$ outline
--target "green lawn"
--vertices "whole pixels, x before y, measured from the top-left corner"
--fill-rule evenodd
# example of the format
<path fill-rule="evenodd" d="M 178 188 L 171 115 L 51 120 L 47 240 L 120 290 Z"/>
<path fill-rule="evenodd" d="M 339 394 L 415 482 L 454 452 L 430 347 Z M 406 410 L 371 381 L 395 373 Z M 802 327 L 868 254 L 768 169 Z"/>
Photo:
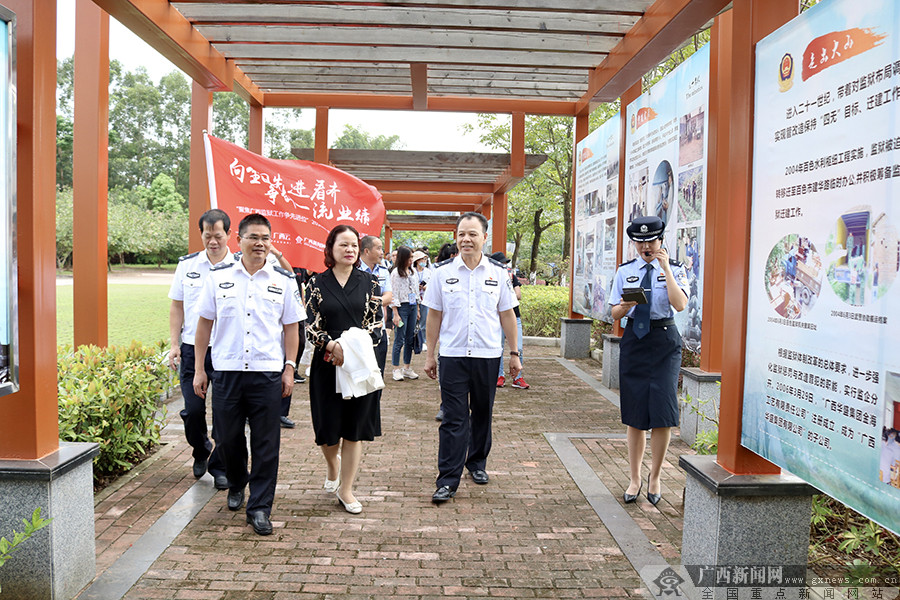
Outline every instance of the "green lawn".
<path fill-rule="evenodd" d="M 133 339 L 146 344 L 168 339 L 168 318 L 170 301 L 168 297 L 169 285 L 142 285 L 112 284 L 108 287 L 108 340 L 110 345 L 130 344 Z M 73 344 L 73 286 L 67 286 L 57 286 L 57 344 Z"/>

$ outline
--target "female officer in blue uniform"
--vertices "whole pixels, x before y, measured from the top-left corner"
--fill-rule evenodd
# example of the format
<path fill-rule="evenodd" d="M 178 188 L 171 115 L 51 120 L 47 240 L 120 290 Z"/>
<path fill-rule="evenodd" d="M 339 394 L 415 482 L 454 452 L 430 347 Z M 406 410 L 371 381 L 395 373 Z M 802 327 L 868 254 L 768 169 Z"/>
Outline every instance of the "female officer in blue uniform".
<path fill-rule="evenodd" d="M 656 216 L 636 217 L 626 231 L 633 242 L 639 257 L 621 265 L 616 273 L 610 300 L 612 317 L 617 320 L 627 316 L 628 322 L 620 344 L 620 401 L 622 421 L 627 427 L 627 441 L 630 469 L 630 483 L 624 494 L 625 503 L 635 502 L 642 489 L 641 467 L 645 446 L 645 431 L 651 429 L 651 462 L 647 498 L 655 506 L 660 500 L 660 472 L 669 445 L 671 428 L 678 425 L 677 383 L 681 361 L 682 339 L 674 323 L 673 315 L 687 306 L 689 287 L 686 271 L 681 264 L 669 259 L 667 251 L 662 245 L 665 223 Z M 643 304 L 623 299 L 623 288 L 643 288 L 648 302 Z"/>

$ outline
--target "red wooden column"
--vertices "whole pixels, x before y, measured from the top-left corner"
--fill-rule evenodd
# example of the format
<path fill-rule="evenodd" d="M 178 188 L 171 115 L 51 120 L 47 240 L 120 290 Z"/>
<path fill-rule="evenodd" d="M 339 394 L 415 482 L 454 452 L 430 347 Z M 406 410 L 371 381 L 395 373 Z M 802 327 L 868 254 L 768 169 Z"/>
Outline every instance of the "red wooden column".
<path fill-rule="evenodd" d="M 642 94 L 642 79 L 641 78 L 623 93 L 620 99 L 620 128 L 619 169 L 619 176 L 617 214 L 617 223 L 619 223 L 619 231 L 623 232 L 627 225 L 624 221 L 625 217 L 625 194 L 627 182 L 625 169 L 627 152 L 626 139 L 630 131 L 627 116 L 627 106 Z M 622 264 L 623 254 L 623 248 L 631 241 L 621 234 L 617 236 L 618 242 L 616 248 L 616 264 Z M 621 321 L 615 321 L 614 326 L 614 334 L 621 337 L 624 333 L 624 329 L 621 325 Z"/>
<path fill-rule="evenodd" d="M 573 307 L 575 255 L 575 242 L 576 234 L 575 230 L 576 216 L 576 188 L 575 183 L 577 176 L 577 167 L 578 163 L 577 144 L 587 137 L 589 133 L 589 111 L 575 116 L 575 137 L 573 146 L 572 167 L 572 180 L 570 204 L 570 225 L 569 262 L 569 319 L 580 319 L 584 316 L 574 311 Z"/>
<path fill-rule="evenodd" d="M 733 4 L 733 21 L 741 26 L 732 28 L 732 36 L 725 42 L 730 48 L 730 63 L 718 66 L 719 73 L 730 64 L 730 86 L 725 90 L 719 84 L 719 92 L 728 95 L 728 102 L 718 99 L 718 123 L 728 122 L 728 203 L 720 203 L 718 209 L 724 208 L 723 220 L 719 221 L 720 210 L 716 210 L 717 222 L 722 222 L 724 276 L 713 282 L 714 297 L 722 298 L 724 314 L 729 315 L 729 335 L 723 339 L 722 376 L 720 408 L 718 465 L 735 474 L 780 473 L 779 468 L 741 446 L 740 441 L 743 393 L 749 260 L 751 193 L 752 179 L 754 72 L 754 44 L 799 13 L 799 2 L 780 0 L 735 0 Z"/>
<path fill-rule="evenodd" d="M 0 398 L 0 457 L 7 459 L 36 459 L 58 450 L 55 253 L 56 73 L 56 2 L 44 0 L 5 0 L 4 4 L 17 15 L 16 38 L 17 60 L 16 164 L 18 291 L 19 391 Z"/>
<path fill-rule="evenodd" d="M 202 214 L 210 208 L 210 202 L 203 132 L 212 130 L 212 116 L 213 94 L 194 80 L 192 84 L 191 105 L 191 131 L 189 197 L 189 248 L 191 252 L 203 250 L 203 246 L 197 224 Z"/>
<path fill-rule="evenodd" d="M 704 257 L 704 276 L 706 280 L 703 291 L 700 369 L 707 372 L 721 372 L 725 322 L 724 304 L 716 294 L 720 290 L 716 283 L 726 278 L 724 257 L 727 250 L 727 237 L 720 234 L 726 226 L 726 206 L 730 193 L 729 124 L 727 113 L 731 100 L 731 74 L 733 18 L 733 11 L 728 11 L 715 18 L 711 32 L 710 51 L 708 153 L 706 219 Z"/>
<path fill-rule="evenodd" d="M 507 212 L 508 208 L 507 199 L 507 194 L 503 193 L 493 193 L 492 208 L 493 218 L 492 225 L 491 240 L 492 252 L 502 251 L 505 253 L 506 249 L 507 233 Z"/>
<path fill-rule="evenodd" d="M 387 226 L 385 228 L 383 247 L 385 255 L 388 255 L 392 250 L 391 246 L 392 240 L 392 235 L 393 231 L 391 227 Z"/>
<path fill-rule="evenodd" d="M 108 136 L 109 40 L 109 15 L 90 0 L 76 0 L 74 78 L 73 201 L 73 248 L 74 342 L 76 346 L 91 344 L 105 347 L 108 342 L 107 271 Z"/>
<path fill-rule="evenodd" d="M 314 146 L 314 161 L 323 164 L 327 164 L 329 160 L 328 151 L 328 125 L 329 107 L 316 107 L 315 141 Z"/>
<path fill-rule="evenodd" d="M 263 106 L 258 104 L 251 103 L 249 117 L 249 129 L 248 150 L 257 154 L 262 155 L 263 151 L 264 131 L 264 123 Z"/>

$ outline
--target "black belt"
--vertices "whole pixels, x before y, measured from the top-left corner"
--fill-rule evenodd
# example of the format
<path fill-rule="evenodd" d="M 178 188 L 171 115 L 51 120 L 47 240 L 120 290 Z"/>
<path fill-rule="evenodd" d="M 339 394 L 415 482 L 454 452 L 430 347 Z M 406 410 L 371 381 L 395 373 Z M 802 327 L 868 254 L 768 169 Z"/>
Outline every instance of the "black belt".
<path fill-rule="evenodd" d="M 671 318 L 662 319 L 650 320 L 650 328 L 660 328 L 675 325 L 675 319 L 670 317 Z M 634 321 L 634 318 L 628 318 L 628 325 L 633 325 Z"/>

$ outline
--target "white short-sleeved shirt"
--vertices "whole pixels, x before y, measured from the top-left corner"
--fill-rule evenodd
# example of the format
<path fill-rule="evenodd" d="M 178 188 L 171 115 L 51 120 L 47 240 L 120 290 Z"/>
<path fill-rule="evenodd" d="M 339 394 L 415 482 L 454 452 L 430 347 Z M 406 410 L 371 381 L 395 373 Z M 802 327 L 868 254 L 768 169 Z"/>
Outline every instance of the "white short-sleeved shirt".
<path fill-rule="evenodd" d="M 195 337 L 198 318 L 198 303 L 201 291 L 210 270 L 214 266 L 209 259 L 206 250 L 181 257 L 177 266 L 168 297 L 173 300 L 183 302 L 184 319 L 182 329 L 181 339 L 182 343 L 193 345 L 195 341 Z M 221 262 L 233 260 L 231 254 L 227 253 Z"/>
<path fill-rule="evenodd" d="M 661 269 L 657 258 L 649 263 L 652 267 L 651 275 L 652 289 L 652 296 L 650 306 L 650 318 L 654 320 L 674 317 L 676 312 L 669 302 L 665 274 Z M 626 287 L 640 287 L 645 274 L 644 265 L 648 264 L 642 259 L 635 259 L 619 266 L 616 272 L 609 300 L 609 305 L 616 305 L 622 302 L 622 290 Z M 684 265 L 670 260 L 670 268 L 678 286 L 685 293 L 686 297 L 690 297 L 690 287 Z M 634 307 L 625 315 L 632 319 Z"/>
<path fill-rule="evenodd" d="M 442 313 L 440 332 L 440 355 L 450 357 L 496 358 L 502 355 L 500 312 L 514 308 L 518 303 L 511 286 L 511 281 L 505 266 L 484 255 L 473 271 L 466 266 L 460 255 L 452 260 L 437 267 L 425 292 L 424 305 Z"/>
<path fill-rule="evenodd" d="M 279 372 L 283 370 L 285 355 L 282 326 L 306 319 L 306 314 L 300 300 L 300 293 L 292 274 L 268 263 L 251 276 L 239 259 L 235 262 L 223 263 L 211 269 L 200 295 L 198 316 L 216 321 L 211 341 L 213 366 L 216 371 L 258 371 Z"/>

